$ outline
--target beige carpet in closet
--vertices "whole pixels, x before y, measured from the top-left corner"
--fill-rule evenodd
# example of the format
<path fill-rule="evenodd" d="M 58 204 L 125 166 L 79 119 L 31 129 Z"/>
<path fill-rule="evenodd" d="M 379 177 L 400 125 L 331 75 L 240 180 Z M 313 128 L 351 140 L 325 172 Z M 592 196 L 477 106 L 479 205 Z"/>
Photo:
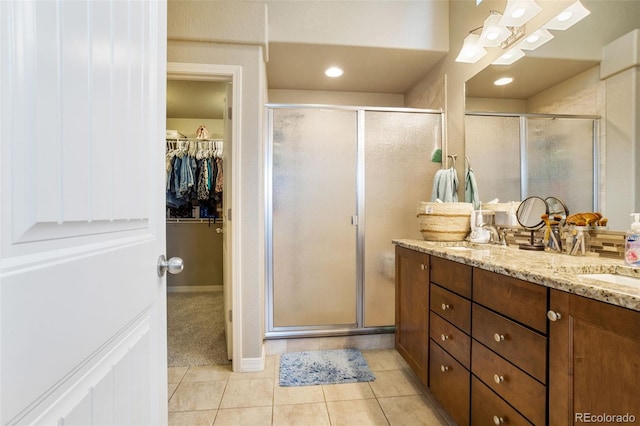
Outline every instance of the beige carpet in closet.
<path fill-rule="evenodd" d="M 167 294 L 168 362 L 168 367 L 187 366 L 203 366 L 228 364 L 225 334 L 223 296 L 221 291 L 215 292 L 179 293 L 171 293 Z"/>

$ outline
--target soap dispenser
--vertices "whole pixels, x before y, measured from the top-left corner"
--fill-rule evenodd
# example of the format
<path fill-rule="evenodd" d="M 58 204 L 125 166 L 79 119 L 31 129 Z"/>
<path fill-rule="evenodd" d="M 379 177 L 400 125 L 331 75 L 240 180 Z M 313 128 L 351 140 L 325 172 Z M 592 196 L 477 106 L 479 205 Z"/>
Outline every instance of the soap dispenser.
<path fill-rule="evenodd" d="M 631 229 L 625 233 L 625 265 L 640 269 L 640 213 L 632 213 L 631 215 L 635 220 L 631 225 Z"/>

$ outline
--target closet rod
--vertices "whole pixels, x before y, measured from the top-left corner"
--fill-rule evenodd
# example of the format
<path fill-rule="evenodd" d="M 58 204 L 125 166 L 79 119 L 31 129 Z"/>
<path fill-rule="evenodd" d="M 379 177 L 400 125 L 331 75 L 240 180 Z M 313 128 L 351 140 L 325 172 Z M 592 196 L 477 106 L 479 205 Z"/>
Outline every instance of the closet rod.
<path fill-rule="evenodd" d="M 221 218 L 213 219 L 215 218 L 208 219 L 210 218 L 166 218 L 166 223 L 181 224 L 196 224 L 200 223 L 205 224 L 222 224 L 223 220 Z"/>

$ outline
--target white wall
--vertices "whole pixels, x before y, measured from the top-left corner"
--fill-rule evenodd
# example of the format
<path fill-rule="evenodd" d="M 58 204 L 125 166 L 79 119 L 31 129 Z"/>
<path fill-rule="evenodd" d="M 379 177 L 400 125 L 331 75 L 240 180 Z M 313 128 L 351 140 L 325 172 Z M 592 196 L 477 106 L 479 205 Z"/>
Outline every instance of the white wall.
<path fill-rule="evenodd" d="M 424 50 L 447 51 L 449 47 L 449 21 L 439 18 L 448 14 L 448 2 L 444 1 L 314 1 L 278 1 L 266 1 L 269 9 L 269 42 L 322 44 L 349 46 L 364 46 Z"/>

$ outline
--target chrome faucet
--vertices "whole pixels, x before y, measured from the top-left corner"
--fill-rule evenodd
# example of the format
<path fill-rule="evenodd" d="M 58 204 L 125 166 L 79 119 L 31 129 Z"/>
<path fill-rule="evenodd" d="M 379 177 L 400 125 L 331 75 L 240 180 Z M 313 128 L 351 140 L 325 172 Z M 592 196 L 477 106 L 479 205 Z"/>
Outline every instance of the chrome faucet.
<path fill-rule="evenodd" d="M 506 239 L 506 232 L 503 230 L 501 234 L 499 231 L 494 225 L 488 224 L 480 224 L 481 228 L 490 232 L 490 238 L 489 243 L 496 244 L 506 246 L 508 245 Z"/>

